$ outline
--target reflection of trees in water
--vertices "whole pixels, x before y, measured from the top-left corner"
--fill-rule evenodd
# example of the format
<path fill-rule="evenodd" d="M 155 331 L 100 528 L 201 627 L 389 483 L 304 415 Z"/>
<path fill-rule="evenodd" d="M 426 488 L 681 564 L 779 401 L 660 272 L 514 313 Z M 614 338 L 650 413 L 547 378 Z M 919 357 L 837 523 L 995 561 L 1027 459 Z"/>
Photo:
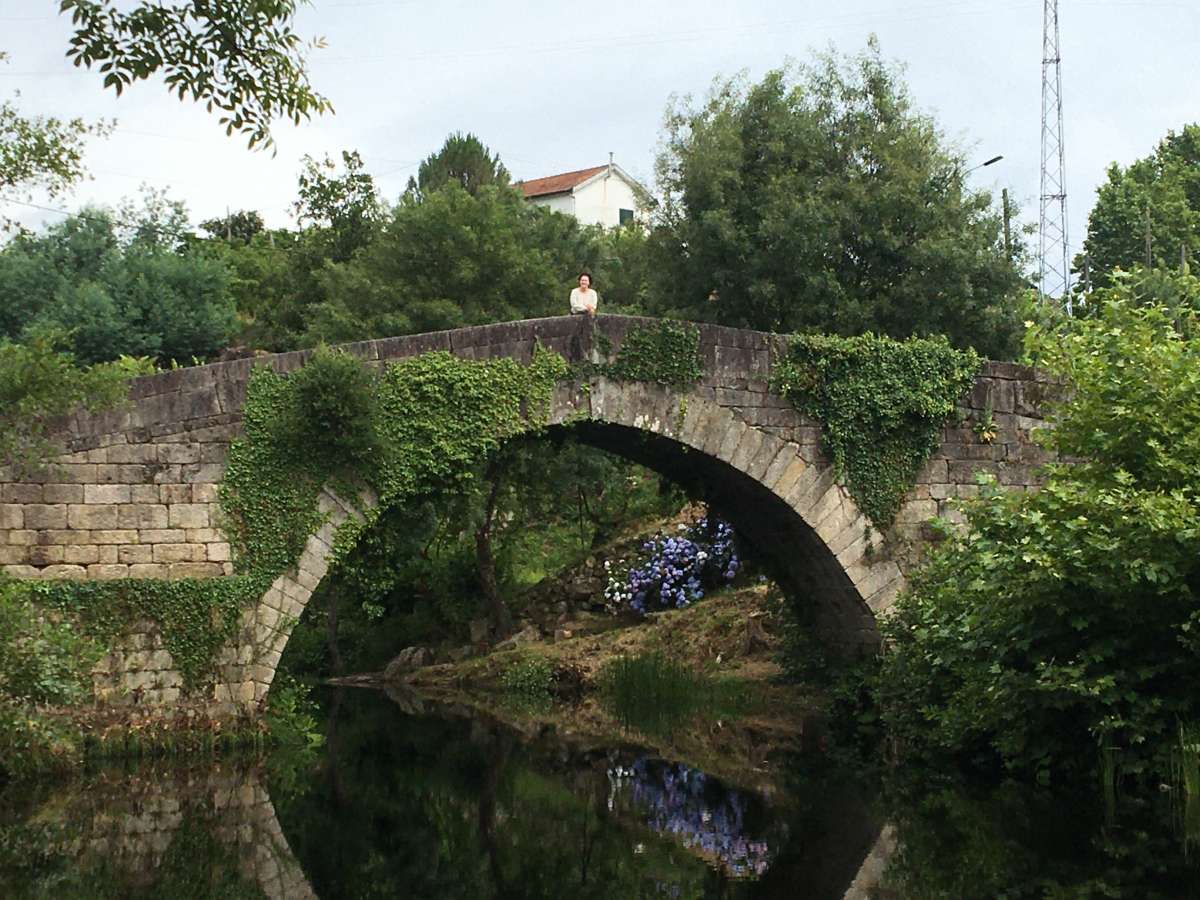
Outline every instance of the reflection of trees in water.
<path fill-rule="evenodd" d="M 952 776 L 934 777 L 926 771 L 894 772 L 885 782 L 884 799 L 889 817 L 894 821 L 897 847 L 888 864 L 887 879 L 904 896 L 939 897 L 1108 897 L 1167 898 L 1200 897 L 1200 861 L 1184 852 L 1184 835 L 1173 833 L 1170 823 L 1170 797 L 1160 793 L 1121 795 L 1108 816 L 1100 788 L 1074 791 L 1041 789 L 1009 782 L 993 786 L 975 784 Z"/>
<path fill-rule="evenodd" d="M 725 787 L 705 773 L 681 763 L 669 763 L 640 757 L 629 767 L 615 766 L 609 769 L 608 776 L 612 785 L 610 808 L 616 798 L 626 793 L 636 806 L 644 810 L 646 823 L 658 833 L 673 836 L 685 846 L 710 862 L 718 865 L 735 878 L 754 878 L 762 876 L 770 866 L 772 854 L 767 838 L 752 839 L 748 834 L 747 811 L 754 798 L 741 791 Z"/>
<path fill-rule="evenodd" d="M 671 896 L 685 898 L 792 897 L 797 872 L 805 872 L 806 897 L 840 897 L 863 855 L 826 881 L 841 890 L 814 888 L 814 864 L 838 854 L 826 839 L 828 816 L 809 829 L 800 815 L 810 807 L 842 822 L 855 817 L 822 799 L 803 808 L 726 786 L 683 766 L 643 760 L 640 794 L 628 782 L 613 805 L 609 772 L 618 766 L 633 771 L 639 751 L 568 742 L 536 727 L 523 732 L 488 719 L 396 714 L 395 707 L 366 692 L 349 692 L 330 702 L 327 751 L 316 768 L 270 769 L 271 797 L 258 769 L 143 767 L 135 773 L 71 788 L 49 786 L 16 811 L 0 793 L 0 897 L 15 898 L 204 897 L 280 897 L 545 898 L 583 900 Z M 63 822 L 54 835 L 32 829 L 34 823 Z M 761 860 L 770 862 L 762 881 L 750 882 L 744 873 L 762 870 Z M 22 893 L 9 890 L 10 881 L 28 886 Z"/>
<path fill-rule="evenodd" d="M 550 726 L 505 724 L 467 707 L 423 701 L 405 691 L 390 690 L 387 701 L 375 692 L 350 690 L 343 693 L 330 729 L 330 752 L 307 794 L 275 798 L 285 834 L 321 900 L 373 896 L 598 900 L 612 898 L 842 898 L 879 833 L 859 793 L 835 788 L 760 792 L 649 757 L 643 763 L 646 785 L 663 790 L 663 773 L 671 773 L 672 789 L 691 799 L 692 847 L 667 826 L 668 818 L 650 821 L 649 805 L 627 784 L 615 795 L 609 773 L 617 767 L 631 770 L 645 749 L 561 734 Z M 763 783 L 762 772 L 754 772 L 751 781 Z"/>
<path fill-rule="evenodd" d="M 519 732 L 495 722 L 419 715 L 381 717 L 378 698 L 347 696 L 331 707 L 329 753 L 318 770 L 293 773 L 309 790 L 283 790 L 275 773 L 269 797 L 260 768 L 225 765 L 186 768 L 158 765 L 0 791 L 0 896 L 7 900 L 82 900 L 287 897 L 538 898 L 830 898 L 878 896 L 881 872 L 902 896 L 1126 896 L 1171 898 L 1200 895 L 1200 867 L 1169 827 L 1171 797 L 1123 798 L 1106 823 L 1100 795 L 1073 798 L 1006 785 L 983 790 L 932 778 L 921 770 L 890 772 L 881 801 L 874 787 L 842 782 L 808 760 L 794 760 L 788 789 L 768 801 L 757 792 L 730 786 L 687 766 L 646 757 L 633 749 L 569 745 L 550 732 Z M 896 848 L 890 859 L 878 834 L 883 815 L 895 824 Z"/>

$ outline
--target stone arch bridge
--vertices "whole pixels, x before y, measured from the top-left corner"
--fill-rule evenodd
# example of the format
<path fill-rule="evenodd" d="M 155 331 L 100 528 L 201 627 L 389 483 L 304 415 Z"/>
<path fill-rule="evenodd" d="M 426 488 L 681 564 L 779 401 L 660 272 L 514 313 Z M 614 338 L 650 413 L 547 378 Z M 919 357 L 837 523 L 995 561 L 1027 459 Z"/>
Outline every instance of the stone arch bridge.
<path fill-rule="evenodd" d="M 924 467 L 887 534 L 877 534 L 840 482 L 820 446 L 820 427 L 768 389 L 773 364 L 786 350 L 786 337 L 700 324 L 701 379 L 688 389 L 597 377 L 556 389 L 548 427 L 572 427 L 583 441 L 632 459 L 705 494 L 751 543 L 791 596 L 805 603 L 814 629 L 831 645 L 846 648 L 877 643 L 876 617 L 890 608 L 928 534 L 925 523 L 934 516 L 954 516 L 947 501 L 975 493 L 977 472 L 992 472 L 1004 486 L 1032 488 L 1045 455 L 1031 442 L 1044 385 L 1029 367 L 988 362 L 961 403 L 961 422 L 946 424 L 940 447 Z M 264 364 L 284 373 L 304 365 L 308 350 L 163 372 L 135 380 L 125 409 L 74 416 L 61 431 L 67 452 L 38 479 L 19 480 L 0 469 L 0 565 L 16 577 L 82 579 L 220 577 L 233 574 L 229 545 L 221 530 L 216 499 L 229 443 L 240 433 L 242 406 L 252 366 Z M 245 611 L 236 644 L 225 649 L 210 701 L 222 708 L 256 703 L 266 695 L 291 629 L 324 574 L 335 528 L 358 510 L 327 491 L 319 499 L 327 521 L 310 539 L 296 567 L 279 577 L 255 607 Z M 474 360 L 505 356 L 528 362 L 537 343 L 576 363 L 592 360 L 599 346 L 614 352 L 632 329 L 655 323 L 622 315 L 539 319 L 355 343 L 343 348 L 376 365 L 438 350 Z M 131 623 L 127 642 L 97 671 L 97 692 L 118 696 L 135 692 L 144 704 L 170 705 L 178 701 L 182 682 L 152 623 Z M 988 409 L 998 429 L 995 440 L 983 444 L 970 426 Z"/>

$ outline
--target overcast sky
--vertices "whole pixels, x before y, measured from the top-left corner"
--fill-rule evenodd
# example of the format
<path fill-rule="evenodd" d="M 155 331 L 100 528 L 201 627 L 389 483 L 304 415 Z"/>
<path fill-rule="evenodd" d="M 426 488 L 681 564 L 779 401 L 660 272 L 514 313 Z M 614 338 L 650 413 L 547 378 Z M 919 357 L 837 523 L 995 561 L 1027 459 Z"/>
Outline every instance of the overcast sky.
<path fill-rule="evenodd" d="M 186 202 L 194 222 L 240 208 L 258 209 L 271 225 L 287 225 L 301 157 L 358 149 L 388 200 L 395 200 L 419 162 L 455 130 L 472 131 L 497 152 L 516 178 L 531 178 L 601 164 L 612 151 L 617 162 L 652 187 L 653 160 L 664 110 L 672 94 L 704 94 L 714 77 L 746 70 L 752 77 L 831 45 L 845 52 L 859 51 L 874 32 L 886 56 L 904 63 L 912 97 L 975 162 L 1003 153 L 1005 160 L 970 176 L 978 187 L 1009 187 L 1029 220 L 1036 220 L 1039 176 L 1042 1 L 1038 0 L 790 0 L 743 0 L 735 4 L 696 0 L 610 0 L 605 4 L 544 0 L 331 0 L 315 0 L 299 14 L 299 32 L 328 41 L 311 59 L 311 80 L 333 103 L 337 112 L 301 126 L 276 125 L 277 153 L 248 152 L 197 105 L 174 100 L 159 82 L 138 83 L 119 99 L 100 87 L 100 76 L 71 68 L 64 58 L 70 23 L 56 15 L 57 0 L 0 0 L 0 48 L 12 54 L 8 65 L 0 64 L 0 97 L 20 91 L 19 104 L 28 113 L 118 120 L 112 136 L 90 143 L 86 162 L 93 179 L 53 205 L 74 209 L 84 203 L 114 205 L 146 183 Z M 1078 247 L 1095 192 L 1109 163 L 1145 156 L 1168 130 L 1200 119 L 1200 0 L 1060 0 L 1071 245 Z M 34 224 L 61 216 L 0 203 L 0 213 Z"/>

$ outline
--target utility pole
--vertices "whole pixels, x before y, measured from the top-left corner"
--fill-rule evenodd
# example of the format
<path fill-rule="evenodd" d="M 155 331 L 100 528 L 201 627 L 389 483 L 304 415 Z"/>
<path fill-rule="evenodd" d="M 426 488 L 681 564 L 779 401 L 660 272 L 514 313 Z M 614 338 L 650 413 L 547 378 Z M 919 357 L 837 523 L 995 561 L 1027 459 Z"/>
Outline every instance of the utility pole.
<path fill-rule="evenodd" d="M 1042 299 L 1057 295 L 1070 310 L 1070 279 L 1063 129 L 1061 81 L 1061 63 L 1058 14 L 1058 0 L 1044 0 L 1042 83 L 1041 182 L 1039 241 L 1039 286 Z"/>
<path fill-rule="evenodd" d="M 1152 249 L 1153 245 L 1152 234 L 1152 220 L 1150 207 L 1148 205 L 1145 212 L 1145 229 L 1144 233 L 1145 245 L 1145 264 L 1147 269 L 1153 268 L 1153 258 Z"/>
<path fill-rule="evenodd" d="M 1011 260 L 1012 256 L 1011 225 L 1011 211 L 1008 188 L 1002 188 L 1002 205 L 1004 236 L 1004 246 L 1006 259 Z"/>

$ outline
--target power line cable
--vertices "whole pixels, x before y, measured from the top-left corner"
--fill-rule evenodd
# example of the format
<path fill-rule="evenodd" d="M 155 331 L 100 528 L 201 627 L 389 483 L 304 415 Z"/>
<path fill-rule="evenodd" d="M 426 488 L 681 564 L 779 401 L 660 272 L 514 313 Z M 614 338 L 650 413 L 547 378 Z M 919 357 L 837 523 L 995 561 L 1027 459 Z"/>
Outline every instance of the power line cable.
<path fill-rule="evenodd" d="M 117 224 L 133 229 L 147 229 L 165 236 L 173 237 L 182 240 L 195 237 L 195 232 L 178 232 L 153 223 L 134 221 L 108 211 L 103 217 L 93 215 L 85 210 L 73 211 L 17 199 L 0 194 L 0 202 L 10 204 L 22 206 L 42 211 L 56 213 L 86 221 L 102 224 Z"/>

